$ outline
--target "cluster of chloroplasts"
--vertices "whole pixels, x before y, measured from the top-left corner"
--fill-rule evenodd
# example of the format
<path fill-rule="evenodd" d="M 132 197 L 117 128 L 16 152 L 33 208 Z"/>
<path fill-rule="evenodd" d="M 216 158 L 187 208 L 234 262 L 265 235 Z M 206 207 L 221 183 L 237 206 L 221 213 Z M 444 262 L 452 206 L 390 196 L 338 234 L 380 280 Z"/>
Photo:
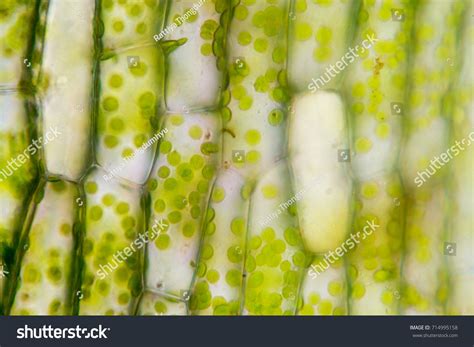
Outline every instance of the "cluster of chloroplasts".
<path fill-rule="evenodd" d="M 140 202 L 139 192 L 135 192 L 117 182 L 106 184 L 103 180 L 103 171 L 97 168 L 87 178 L 84 185 L 87 199 L 86 227 L 87 233 L 83 243 L 82 249 L 85 265 L 82 286 L 83 297 L 80 302 L 80 311 L 84 314 L 93 313 L 99 306 L 103 307 L 104 314 L 110 315 L 122 313 L 128 314 L 133 298 L 138 296 L 141 290 L 140 259 L 140 252 L 133 252 L 129 257 L 115 255 L 117 250 L 122 250 L 130 245 L 138 236 L 138 232 L 143 224 L 140 208 Z M 99 277 L 99 270 L 103 272 Z"/>
<path fill-rule="evenodd" d="M 15 302 L 11 310 L 12 314 L 33 315 L 46 310 L 50 315 L 63 314 L 71 308 L 62 299 L 63 295 L 67 292 L 70 285 L 72 263 L 73 237 L 73 220 L 75 213 L 73 200 L 78 194 L 77 188 L 73 184 L 60 181 L 52 181 L 44 184 L 37 192 L 34 198 L 37 205 L 36 212 L 27 238 L 24 242 L 23 250 L 27 252 L 23 259 Z M 52 218 L 50 214 L 51 207 L 61 214 L 61 219 Z M 54 240 L 49 240 L 49 230 L 54 230 Z M 41 263 L 36 260 L 39 255 L 43 255 Z"/>

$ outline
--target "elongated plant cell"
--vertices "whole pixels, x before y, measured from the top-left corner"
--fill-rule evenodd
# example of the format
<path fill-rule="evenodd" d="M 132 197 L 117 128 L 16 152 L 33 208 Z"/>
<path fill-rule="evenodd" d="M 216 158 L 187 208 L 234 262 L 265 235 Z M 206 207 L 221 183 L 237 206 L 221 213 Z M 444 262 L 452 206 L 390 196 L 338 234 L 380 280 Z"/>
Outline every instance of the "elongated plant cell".
<path fill-rule="evenodd" d="M 473 210 L 474 136 L 472 51 L 474 45 L 470 0 L 7 0 L 0 2 L 0 315 L 349 315 L 474 314 Z"/>

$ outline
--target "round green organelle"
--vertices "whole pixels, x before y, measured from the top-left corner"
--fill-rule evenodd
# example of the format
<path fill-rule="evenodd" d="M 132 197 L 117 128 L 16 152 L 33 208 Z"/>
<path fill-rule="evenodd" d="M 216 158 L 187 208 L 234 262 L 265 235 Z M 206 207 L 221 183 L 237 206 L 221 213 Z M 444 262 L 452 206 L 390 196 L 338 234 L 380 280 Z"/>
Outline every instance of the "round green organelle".
<path fill-rule="evenodd" d="M 60 312 L 61 308 L 62 305 L 60 300 L 56 299 L 54 299 L 50 304 L 48 309 L 48 313 L 51 315 L 56 315 Z"/>
<path fill-rule="evenodd" d="M 216 227 L 215 223 L 211 222 L 209 222 L 205 230 L 205 234 L 209 236 L 214 234 L 216 229 Z"/>
<path fill-rule="evenodd" d="M 97 184 L 94 182 L 90 182 L 92 181 L 85 183 L 85 191 L 89 194 L 93 194 L 97 192 Z"/>
<path fill-rule="evenodd" d="M 138 100 L 138 103 L 139 107 L 143 109 L 150 108 L 154 107 L 155 101 L 155 96 L 153 92 L 149 91 L 148 91 L 141 94 Z"/>
<path fill-rule="evenodd" d="M 241 217 L 235 217 L 231 222 L 231 232 L 237 236 L 241 236 L 244 234 L 245 226 L 245 222 L 243 218 Z"/>
<path fill-rule="evenodd" d="M 246 260 L 245 267 L 248 273 L 249 272 L 253 272 L 256 268 L 256 263 L 255 259 L 252 255 L 248 255 Z"/>
<path fill-rule="evenodd" d="M 199 206 L 195 205 L 196 206 L 192 206 L 190 212 L 192 218 L 197 219 L 199 218 L 201 212 L 201 208 Z"/>
<path fill-rule="evenodd" d="M 125 158 L 123 159 L 129 158 L 133 156 L 134 150 L 131 148 L 125 148 L 122 152 L 122 158 Z"/>
<path fill-rule="evenodd" d="M 181 157 L 180 153 L 176 151 L 171 151 L 167 156 L 168 163 L 173 166 L 177 166 L 181 161 Z"/>
<path fill-rule="evenodd" d="M 247 7 L 243 5 L 240 5 L 235 8 L 235 12 L 234 14 L 236 19 L 242 21 L 246 19 L 248 15 L 248 11 Z"/>
<path fill-rule="evenodd" d="M 127 12 L 130 16 L 135 17 L 139 16 L 142 12 L 143 11 L 142 7 L 138 4 L 133 4 L 133 5 L 127 8 Z"/>
<path fill-rule="evenodd" d="M 296 36 L 296 40 L 301 41 L 305 41 L 311 38 L 312 34 L 312 30 L 311 26 L 307 23 L 303 22 L 298 22 L 295 29 Z"/>
<path fill-rule="evenodd" d="M 284 48 L 282 47 L 277 47 L 273 50 L 272 55 L 272 57 L 273 61 L 277 64 L 281 64 L 284 62 L 286 53 Z"/>
<path fill-rule="evenodd" d="M 306 11 L 307 7 L 307 3 L 305 2 L 308 0 L 296 0 L 295 3 L 295 9 L 298 13 L 302 13 Z"/>
<path fill-rule="evenodd" d="M 245 137 L 246 142 L 250 145 L 254 145 L 254 146 L 260 143 L 261 139 L 261 135 L 259 131 L 255 129 L 253 129 L 246 132 Z"/>
<path fill-rule="evenodd" d="M 245 88 L 245 87 L 239 84 L 240 85 L 235 85 L 232 90 L 231 95 L 234 99 L 239 100 L 248 94 Z"/>
<path fill-rule="evenodd" d="M 113 205 L 115 201 L 115 196 L 113 194 L 107 193 L 102 197 L 102 201 L 105 206 L 109 207 Z"/>
<path fill-rule="evenodd" d="M 242 251 L 240 247 L 241 246 L 232 246 L 228 248 L 227 252 L 227 256 L 228 260 L 232 263 L 239 263 L 243 258 Z"/>
<path fill-rule="evenodd" d="M 201 169 L 204 166 L 205 162 L 204 158 L 200 155 L 195 154 L 195 155 L 192 156 L 190 160 L 190 163 L 193 168 L 193 169 L 197 170 Z"/>
<path fill-rule="evenodd" d="M 27 283 L 39 283 L 41 280 L 41 274 L 39 270 L 37 269 L 35 265 L 31 264 L 28 264 L 24 266 L 23 273 L 23 280 Z"/>
<path fill-rule="evenodd" d="M 244 95 L 239 101 L 239 109 L 244 110 L 242 111 L 248 110 L 252 107 L 253 103 L 253 98 L 249 95 Z"/>
<path fill-rule="evenodd" d="M 168 214 L 168 219 L 172 224 L 176 224 L 180 222 L 182 218 L 181 212 L 177 211 L 174 211 Z"/>
<path fill-rule="evenodd" d="M 272 90 L 272 97 L 274 100 L 282 103 L 287 101 L 289 97 L 286 90 L 282 87 L 278 87 Z"/>
<path fill-rule="evenodd" d="M 83 243 L 83 254 L 86 255 L 90 254 L 93 250 L 94 248 L 94 244 L 92 240 L 88 238 L 86 238 Z"/>
<path fill-rule="evenodd" d="M 167 249 L 170 245 L 171 240 L 170 239 L 169 235 L 165 234 L 161 234 L 156 238 L 155 243 L 156 247 L 161 250 L 163 250 Z"/>
<path fill-rule="evenodd" d="M 104 142 L 107 148 L 112 148 L 116 147 L 119 143 L 119 141 L 117 137 L 112 135 L 106 135 L 104 138 Z"/>
<path fill-rule="evenodd" d="M 260 11 L 255 14 L 252 19 L 252 23 L 255 27 L 259 28 L 263 28 L 264 34 L 270 37 L 276 36 L 280 32 L 283 27 L 283 21 L 282 10 L 274 5 L 267 7 L 264 11 Z"/>
<path fill-rule="evenodd" d="M 264 276 L 263 272 L 259 271 L 255 271 L 251 273 L 248 279 L 248 284 L 249 288 L 257 288 L 263 284 L 264 280 Z"/>
<path fill-rule="evenodd" d="M 117 204 L 116 211 L 120 215 L 128 213 L 130 208 L 129 204 L 125 202 L 120 202 Z"/>
<path fill-rule="evenodd" d="M 225 277 L 227 284 L 231 286 L 232 287 L 239 287 L 241 283 L 242 275 L 240 272 L 234 269 L 232 269 L 227 272 Z"/>
<path fill-rule="evenodd" d="M 183 229 L 183 234 L 184 236 L 189 238 L 193 236 L 196 230 L 194 223 L 188 222 L 184 224 Z"/>
<path fill-rule="evenodd" d="M 171 124 L 173 124 L 175 126 L 179 126 L 183 124 L 184 120 L 183 116 L 181 115 L 172 115 L 170 118 Z"/>
<path fill-rule="evenodd" d="M 203 56 L 208 56 L 212 55 L 213 51 L 212 50 L 212 45 L 209 43 L 205 43 L 201 45 L 200 51 Z"/>
<path fill-rule="evenodd" d="M 212 196 L 212 200 L 215 202 L 220 202 L 224 200 L 225 196 L 225 190 L 221 187 L 216 187 L 213 192 Z"/>
<path fill-rule="evenodd" d="M 207 272 L 207 274 L 206 279 L 211 283 L 215 283 L 219 281 L 220 276 L 219 272 L 216 270 L 212 269 Z"/>
<path fill-rule="evenodd" d="M 182 209 L 187 206 L 188 202 L 185 196 L 180 194 L 176 194 L 173 199 L 173 203 L 174 207 L 181 210 Z"/>
<path fill-rule="evenodd" d="M 193 178 L 194 177 L 194 173 L 192 168 L 191 165 L 190 165 L 186 163 L 183 163 L 179 165 L 177 169 L 177 172 L 181 179 L 186 182 L 190 182 Z"/>
<path fill-rule="evenodd" d="M 205 246 L 204 244 L 202 251 L 201 256 L 203 260 L 208 260 L 213 257 L 214 252 L 213 248 L 211 245 L 207 244 Z"/>
<path fill-rule="evenodd" d="M 198 126 L 198 125 L 195 125 L 191 126 L 188 132 L 190 137 L 195 140 L 199 140 L 202 136 L 202 132 L 203 134 L 201 127 Z"/>
<path fill-rule="evenodd" d="M 134 240 L 136 236 L 135 230 L 131 228 L 129 229 L 127 229 L 124 234 L 127 239 L 130 240 Z"/>
<path fill-rule="evenodd" d="M 134 140 L 134 144 L 136 148 L 139 148 L 147 141 L 147 137 L 143 134 L 139 134 L 135 136 Z"/>
<path fill-rule="evenodd" d="M 105 241 L 107 243 L 113 242 L 115 238 L 115 235 L 111 232 L 106 232 L 102 235 L 101 239 L 102 237 Z"/>
<path fill-rule="evenodd" d="M 212 297 L 210 292 L 208 283 L 204 281 L 201 281 L 196 284 L 193 295 L 191 296 L 190 305 L 191 310 L 202 310 L 206 309 L 211 305 L 211 301 Z"/>
<path fill-rule="evenodd" d="M 147 25 L 145 23 L 141 22 L 137 24 L 135 29 L 138 34 L 145 34 L 147 30 Z"/>
<path fill-rule="evenodd" d="M 295 266 L 302 267 L 304 267 L 306 263 L 306 258 L 305 254 L 301 251 L 298 251 L 293 255 L 292 260 Z"/>
<path fill-rule="evenodd" d="M 140 62 L 138 62 L 137 66 L 129 69 L 130 72 L 136 77 L 141 77 L 145 75 L 147 73 L 148 67 L 146 63 L 140 60 Z"/>
<path fill-rule="evenodd" d="M 109 79 L 109 83 L 110 87 L 115 88 L 119 88 L 121 87 L 123 83 L 123 79 L 122 79 L 121 75 L 117 74 L 113 74 Z"/>
<path fill-rule="evenodd" d="M 167 140 L 163 140 L 160 144 L 160 153 L 162 154 L 166 154 L 170 152 L 172 148 L 172 144 L 168 141 Z"/>
<path fill-rule="evenodd" d="M 103 212 L 102 208 L 99 206 L 92 206 L 89 211 L 89 216 L 91 220 L 96 221 L 100 220 L 102 218 Z"/>
<path fill-rule="evenodd" d="M 202 24 L 200 31 L 200 37 L 205 40 L 212 40 L 215 32 L 219 25 L 215 20 L 209 19 Z"/>
<path fill-rule="evenodd" d="M 265 76 L 259 76 L 256 80 L 254 84 L 254 87 L 255 91 L 262 93 L 264 93 L 268 91 L 270 87 L 270 85 Z"/>
<path fill-rule="evenodd" d="M 135 227 L 136 223 L 135 219 L 131 216 L 128 216 L 123 218 L 121 224 L 124 229 L 129 229 Z"/>
<path fill-rule="evenodd" d="M 280 254 L 284 252 L 286 248 L 286 245 L 284 241 L 280 240 L 275 240 L 271 242 L 271 248 L 273 252 Z"/>
<path fill-rule="evenodd" d="M 109 123 L 110 129 L 114 131 L 119 132 L 123 131 L 125 129 L 125 125 L 123 121 L 123 120 L 118 117 L 115 117 L 111 119 Z"/>
<path fill-rule="evenodd" d="M 196 275 L 201 278 L 205 276 L 207 271 L 207 265 L 204 263 L 200 262 L 197 267 L 196 270 Z"/>
<path fill-rule="evenodd" d="M 250 249 L 257 249 L 261 246 L 262 242 L 262 239 L 258 236 L 253 236 L 250 240 L 249 245 Z"/>
<path fill-rule="evenodd" d="M 268 118 L 268 120 L 269 124 L 273 126 L 277 126 L 281 124 L 284 118 L 284 112 L 280 109 L 274 109 L 269 113 Z"/>
<path fill-rule="evenodd" d="M 297 229 L 293 227 L 289 227 L 285 229 L 284 234 L 285 241 L 290 245 L 292 246 L 296 246 L 299 244 L 300 240 L 300 238 L 299 233 Z"/>
<path fill-rule="evenodd" d="M 170 175 L 170 171 L 169 167 L 165 166 L 161 166 L 158 170 L 157 172 L 159 177 L 162 178 L 166 178 Z"/>
<path fill-rule="evenodd" d="M 242 58 L 236 58 L 232 67 L 231 74 L 232 72 L 233 76 L 239 76 L 244 77 L 248 75 L 250 71 L 250 69 L 248 65 L 244 59 Z"/>
<path fill-rule="evenodd" d="M 270 242 L 275 239 L 275 232 L 273 228 L 271 227 L 268 227 L 264 228 L 261 234 L 262 239 L 266 242 Z"/>
<path fill-rule="evenodd" d="M 194 191 L 190 193 L 188 197 L 189 201 L 189 202 L 191 205 L 195 205 L 199 204 L 201 200 L 201 197 L 199 193 L 200 192 Z"/>
<path fill-rule="evenodd" d="M 96 283 L 96 287 L 98 292 L 104 296 L 105 296 L 108 294 L 110 290 L 110 286 L 108 282 L 104 280 L 98 280 Z"/>
<path fill-rule="evenodd" d="M 206 180 L 200 180 L 198 183 L 197 188 L 198 192 L 203 194 L 207 193 L 207 192 L 209 188 L 209 182 Z"/>
<path fill-rule="evenodd" d="M 130 295 L 128 293 L 124 292 L 118 296 L 118 300 L 117 300 L 120 305 L 125 305 L 129 303 L 130 299 Z"/>
<path fill-rule="evenodd" d="M 215 172 L 215 168 L 213 166 L 209 165 L 205 165 L 203 169 L 202 170 L 202 176 L 207 179 L 212 179 L 212 176 L 213 178 Z"/>
<path fill-rule="evenodd" d="M 268 45 L 268 40 L 265 38 L 257 38 L 254 42 L 254 48 L 257 52 L 261 53 L 265 53 L 267 50 L 269 43 Z"/>
<path fill-rule="evenodd" d="M 238 40 L 239 44 L 245 46 L 251 43 L 252 41 L 252 37 L 250 33 L 246 31 L 241 31 L 238 36 Z"/>
<path fill-rule="evenodd" d="M 164 185 L 165 190 L 166 190 L 170 191 L 175 189 L 178 185 L 178 183 L 176 179 L 172 177 L 165 180 Z"/>
<path fill-rule="evenodd" d="M 219 151 L 219 147 L 218 144 L 211 142 L 204 142 L 201 146 L 201 152 L 205 155 L 210 155 L 218 152 Z"/>
<path fill-rule="evenodd" d="M 105 111 L 107 111 L 111 112 L 117 110 L 119 106 L 119 102 L 118 102 L 117 98 L 110 96 L 106 97 L 102 100 L 102 106 Z"/>

